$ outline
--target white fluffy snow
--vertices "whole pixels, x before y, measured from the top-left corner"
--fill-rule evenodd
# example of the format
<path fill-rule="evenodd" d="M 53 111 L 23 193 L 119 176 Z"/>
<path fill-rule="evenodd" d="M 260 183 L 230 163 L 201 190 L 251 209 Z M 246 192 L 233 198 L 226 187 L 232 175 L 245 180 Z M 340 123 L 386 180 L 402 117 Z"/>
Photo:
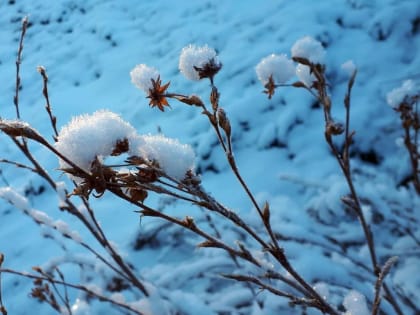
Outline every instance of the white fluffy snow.
<path fill-rule="evenodd" d="M 144 64 L 141 64 L 137 65 L 131 70 L 130 75 L 132 83 L 137 87 L 142 90 L 147 94 L 148 94 L 150 89 L 152 89 L 153 85 L 152 84 L 152 79 L 156 81 L 159 76 L 159 72 L 154 68 L 148 66 Z"/>
<path fill-rule="evenodd" d="M 121 117 L 114 113 L 105 110 L 101 110 L 89 115 L 89 114 L 73 117 L 71 121 L 61 129 L 55 146 L 58 151 L 85 171 L 90 172 L 91 166 L 96 157 L 100 158 L 108 156 L 113 152 L 116 147 L 118 141 L 128 140 L 129 147 L 138 146 L 139 139 L 134 128 L 129 123 L 124 121 Z M 66 168 L 70 166 L 60 158 L 60 168 Z"/>
<path fill-rule="evenodd" d="M 216 65 L 220 64 L 216 51 L 212 48 L 207 45 L 202 46 L 198 46 L 190 44 L 182 49 L 179 59 L 179 70 L 187 79 L 195 81 L 200 80 L 199 72 L 194 68 L 201 68 L 207 64 L 212 60 Z"/>
<path fill-rule="evenodd" d="M 272 54 L 261 60 L 255 68 L 258 78 L 264 86 L 268 81 L 271 75 L 275 84 L 281 84 L 285 83 L 293 77 L 295 73 L 295 67 L 293 61 L 288 58 L 285 54 L 278 55 Z"/>
<path fill-rule="evenodd" d="M 194 169 L 195 154 L 190 145 L 182 144 L 176 139 L 168 138 L 162 135 L 147 135 L 143 137 L 145 144 L 139 147 L 140 156 L 144 157 L 144 158 L 158 162 L 159 167 L 168 175 L 178 180 L 182 180 L 188 171 Z"/>
<path fill-rule="evenodd" d="M 298 57 L 305 58 L 314 63 L 324 63 L 325 57 L 325 51 L 321 43 L 313 38 L 309 36 L 305 36 L 295 42 L 291 49 L 292 57 Z"/>
<path fill-rule="evenodd" d="M 298 64 L 296 67 L 296 75 L 298 78 L 306 87 L 311 88 L 313 83 L 316 79 L 313 73 L 310 72 L 310 68 L 307 66 L 302 64 Z"/>

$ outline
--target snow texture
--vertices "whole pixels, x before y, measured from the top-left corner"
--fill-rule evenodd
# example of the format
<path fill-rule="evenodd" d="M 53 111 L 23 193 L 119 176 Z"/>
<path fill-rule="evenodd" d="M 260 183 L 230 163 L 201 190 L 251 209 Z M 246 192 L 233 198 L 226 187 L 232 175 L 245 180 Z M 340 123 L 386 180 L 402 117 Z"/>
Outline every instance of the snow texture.
<path fill-rule="evenodd" d="M 324 63 L 325 57 L 325 51 L 321 43 L 310 36 L 306 36 L 296 41 L 294 45 L 292 46 L 291 51 L 292 57 L 299 57 L 307 59 L 313 63 L 320 63 L 320 64 Z"/>
<path fill-rule="evenodd" d="M 140 65 L 137 65 L 131 70 L 130 75 L 132 83 L 147 94 L 149 93 L 149 92 L 153 87 L 152 83 L 152 79 L 156 81 L 159 77 L 159 73 L 155 68 L 147 66 L 148 65 L 142 64 L 138 64 Z"/>
<path fill-rule="evenodd" d="M 295 72 L 294 62 L 288 58 L 285 54 L 278 55 L 272 54 L 261 60 L 255 68 L 258 78 L 264 86 L 269 80 L 270 75 L 273 79 L 275 84 L 281 84 L 285 83 L 293 77 Z"/>
<path fill-rule="evenodd" d="M 190 44 L 182 49 L 179 59 L 179 70 L 187 79 L 195 81 L 200 80 L 199 72 L 194 68 L 203 68 L 204 66 L 212 61 L 217 65 L 220 65 L 216 51 L 212 48 L 207 45 L 202 46 L 198 46 Z"/>

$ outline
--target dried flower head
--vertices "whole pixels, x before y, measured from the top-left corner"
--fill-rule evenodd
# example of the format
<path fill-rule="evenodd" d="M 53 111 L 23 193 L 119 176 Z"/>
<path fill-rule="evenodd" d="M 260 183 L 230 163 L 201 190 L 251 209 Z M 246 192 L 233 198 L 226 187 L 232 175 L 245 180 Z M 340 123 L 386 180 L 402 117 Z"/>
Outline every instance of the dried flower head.
<path fill-rule="evenodd" d="M 203 78 L 208 78 L 212 80 L 215 74 L 221 69 L 222 65 L 218 59 L 216 51 L 212 48 L 208 47 L 207 45 L 200 47 L 194 45 L 190 45 L 183 48 L 180 56 L 179 63 L 179 68 L 182 74 L 188 79 L 197 81 Z"/>
<path fill-rule="evenodd" d="M 152 84 L 152 88 L 150 89 L 149 90 L 147 98 L 151 99 L 150 100 L 149 105 L 152 107 L 158 106 L 159 110 L 164 111 L 164 106 L 166 106 L 170 107 L 170 106 L 166 98 L 165 93 L 170 84 L 170 82 L 166 83 L 165 85 L 161 85 L 160 75 L 155 81 L 155 79 L 151 79 Z"/>

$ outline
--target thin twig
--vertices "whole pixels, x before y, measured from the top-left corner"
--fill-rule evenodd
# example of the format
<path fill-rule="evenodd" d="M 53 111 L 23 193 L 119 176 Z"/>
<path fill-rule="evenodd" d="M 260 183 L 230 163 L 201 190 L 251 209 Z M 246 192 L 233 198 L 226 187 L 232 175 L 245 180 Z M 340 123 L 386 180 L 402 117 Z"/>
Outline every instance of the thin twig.
<path fill-rule="evenodd" d="M 23 40 L 27 29 L 28 23 L 28 18 L 27 16 L 23 18 L 22 22 L 21 33 L 18 50 L 16 62 L 16 77 L 15 90 L 14 103 L 16 110 L 16 115 L 18 119 L 20 119 L 19 100 L 19 91 L 21 87 L 20 68 L 21 61 L 22 57 L 23 45 Z"/>

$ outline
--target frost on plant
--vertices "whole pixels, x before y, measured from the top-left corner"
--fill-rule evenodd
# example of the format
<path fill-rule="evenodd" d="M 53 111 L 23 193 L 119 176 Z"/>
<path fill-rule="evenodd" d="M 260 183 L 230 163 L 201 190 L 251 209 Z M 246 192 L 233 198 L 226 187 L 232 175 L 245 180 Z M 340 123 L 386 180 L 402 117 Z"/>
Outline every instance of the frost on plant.
<path fill-rule="evenodd" d="M 218 58 L 215 50 L 206 45 L 199 47 L 194 45 L 190 45 L 183 48 L 180 56 L 179 63 L 179 69 L 182 74 L 188 79 L 196 81 L 204 78 L 208 78 L 212 79 L 222 66 Z"/>
<path fill-rule="evenodd" d="M 135 67 L 130 73 L 131 80 L 134 85 L 143 91 L 144 91 L 147 95 L 152 88 L 153 88 L 152 81 L 152 79 L 156 81 L 159 77 L 159 72 L 154 68 L 148 66 L 144 64 L 140 64 L 136 66 Z"/>
<path fill-rule="evenodd" d="M 256 73 L 260 81 L 265 85 L 269 82 L 271 76 L 275 84 L 282 84 L 288 81 L 294 76 L 295 72 L 295 68 L 292 60 L 291 60 L 284 54 L 279 55 L 271 54 L 260 61 L 256 67 Z"/>
<path fill-rule="evenodd" d="M 291 49 L 292 57 L 304 58 L 315 64 L 322 64 L 324 61 L 325 51 L 321 43 L 309 36 L 307 36 L 302 38 L 295 42 Z"/>

